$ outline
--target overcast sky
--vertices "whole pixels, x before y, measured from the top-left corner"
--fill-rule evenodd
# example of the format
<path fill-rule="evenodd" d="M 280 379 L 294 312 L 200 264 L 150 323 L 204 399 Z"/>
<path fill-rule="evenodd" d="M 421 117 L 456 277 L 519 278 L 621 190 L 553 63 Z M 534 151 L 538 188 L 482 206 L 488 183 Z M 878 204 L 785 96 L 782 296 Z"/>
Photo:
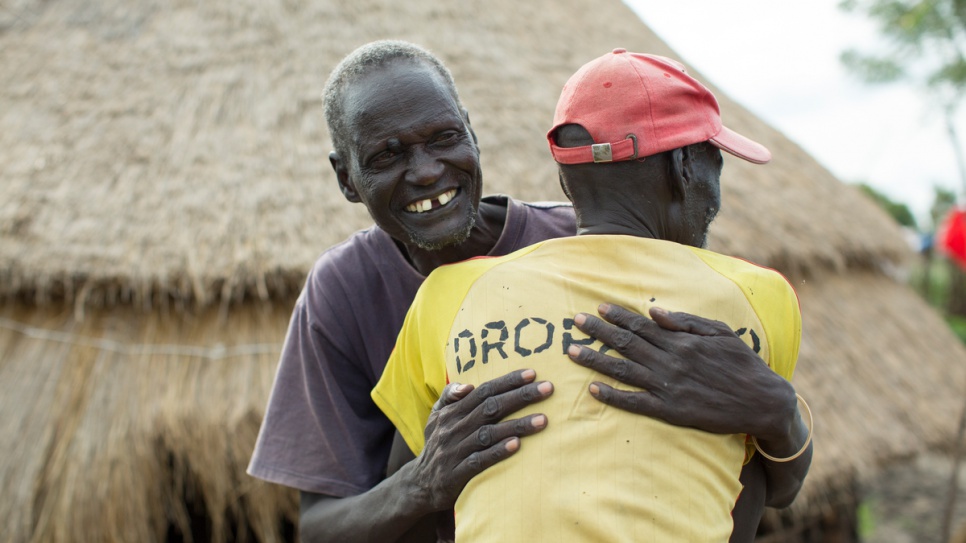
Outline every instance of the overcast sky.
<path fill-rule="evenodd" d="M 730 96 L 798 143 L 844 182 L 867 182 L 894 199 L 907 204 L 920 219 L 925 216 L 932 200 L 934 184 L 961 191 L 955 158 L 939 110 L 928 106 L 912 86 L 900 84 L 869 87 L 848 74 L 838 61 L 840 52 L 852 46 L 865 51 L 883 50 L 873 23 L 862 16 L 840 12 L 837 0 L 811 0 L 805 3 L 770 0 L 677 0 L 625 0 L 660 37 L 687 62 Z M 966 106 L 959 114 L 957 128 L 966 140 Z"/>

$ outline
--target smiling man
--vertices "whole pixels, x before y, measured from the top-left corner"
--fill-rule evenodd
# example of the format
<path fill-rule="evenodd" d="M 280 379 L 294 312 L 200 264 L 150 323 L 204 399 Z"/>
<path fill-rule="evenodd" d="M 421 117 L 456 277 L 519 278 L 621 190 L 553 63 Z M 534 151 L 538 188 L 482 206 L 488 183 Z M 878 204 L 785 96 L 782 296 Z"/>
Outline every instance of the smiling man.
<path fill-rule="evenodd" d="M 329 158 L 344 196 L 350 201 L 364 204 L 376 225 L 325 251 L 310 272 L 293 314 L 273 388 L 249 471 L 254 476 L 300 490 L 302 541 L 436 541 L 434 514 L 452 523 L 452 507 L 468 480 L 514 454 L 528 438 L 548 426 L 547 416 L 534 412 L 518 416 L 513 414 L 550 396 L 554 388 L 531 369 L 516 370 L 475 387 L 454 383 L 444 391 L 424 430 L 425 446 L 418 457 L 387 474 L 396 429 L 369 396 L 383 372 L 409 306 L 426 276 L 437 267 L 479 256 L 501 256 L 544 240 L 575 235 L 574 210 L 566 204 L 534 205 L 499 196 L 484 197 L 477 141 L 449 71 L 433 55 L 410 43 L 387 41 L 370 43 L 349 54 L 333 71 L 325 88 L 325 111 L 335 150 Z M 733 334 L 724 337 L 707 319 L 675 313 L 641 334 L 638 314 L 611 305 L 598 317 L 581 318 L 575 327 L 609 345 L 618 345 L 626 360 L 660 366 L 698 365 L 713 372 L 741 364 L 761 364 L 757 355 Z M 761 405 L 780 405 L 783 398 L 767 382 L 749 378 L 740 393 L 721 401 L 715 379 L 694 387 L 693 374 L 677 371 L 668 381 L 692 393 L 661 410 L 682 425 L 702 426 L 710 409 L 727 411 L 739 426 L 753 428 L 761 425 Z M 796 491 L 795 480 L 769 476 L 754 462 L 746 487 L 753 518 L 767 498 Z M 594 364 L 600 372 L 613 371 L 610 359 L 583 354 L 574 357 L 578 364 Z M 595 399 L 642 413 L 625 399 L 603 388 Z"/>
<path fill-rule="evenodd" d="M 532 372 L 514 372 L 445 409 L 462 422 L 445 423 L 439 434 L 449 439 L 386 479 L 386 469 L 395 431 L 393 426 L 370 399 L 370 391 L 380 377 L 412 298 L 427 274 L 440 265 L 488 254 L 502 255 L 541 240 L 575 234 L 574 215 L 568 204 L 533 206 L 501 196 L 482 198 L 482 177 L 476 140 L 447 69 L 422 48 L 399 42 L 375 42 L 352 53 L 333 71 L 325 91 L 326 115 L 335 149 L 329 157 L 341 189 L 348 201 L 365 204 L 375 224 L 325 252 L 313 268 L 295 308 L 269 404 L 249 470 L 252 475 L 301 490 L 303 541 L 394 541 L 426 515 L 450 508 L 468 478 L 517 450 L 519 438 L 541 430 L 547 419 L 534 416 L 498 424 L 503 417 L 552 393 L 551 384 L 536 382 Z M 464 447 L 456 446 L 484 426 L 492 429 L 493 443 Z M 499 403 L 498 409 L 482 409 L 486 399 Z"/>

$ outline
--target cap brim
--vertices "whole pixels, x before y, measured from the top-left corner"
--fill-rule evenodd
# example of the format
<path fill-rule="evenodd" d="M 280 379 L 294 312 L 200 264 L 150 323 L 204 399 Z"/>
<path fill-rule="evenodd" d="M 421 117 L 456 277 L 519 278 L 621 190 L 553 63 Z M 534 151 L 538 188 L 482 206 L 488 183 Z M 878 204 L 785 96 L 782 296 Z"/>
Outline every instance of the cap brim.
<path fill-rule="evenodd" d="M 720 149 L 740 158 L 756 164 L 764 164 L 770 161 L 772 156 L 769 150 L 762 145 L 723 126 L 721 131 L 709 140 L 713 144 Z"/>

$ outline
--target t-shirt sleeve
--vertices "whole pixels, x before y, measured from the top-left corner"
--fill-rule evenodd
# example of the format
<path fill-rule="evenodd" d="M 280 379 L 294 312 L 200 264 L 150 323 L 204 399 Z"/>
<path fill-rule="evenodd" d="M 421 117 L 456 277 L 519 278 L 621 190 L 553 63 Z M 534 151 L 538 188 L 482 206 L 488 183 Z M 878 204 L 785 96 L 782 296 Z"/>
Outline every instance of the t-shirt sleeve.
<path fill-rule="evenodd" d="M 301 490 L 339 497 L 357 495 L 373 487 L 384 475 L 393 428 L 368 397 L 374 380 L 359 362 L 360 353 L 350 352 L 341 337 L 349 335 L 337 320 L 340 314 L 326 301 L 321 282 L 310 279 L 294 309 L 265 415 L 248 471 L 252 476 Z"/>
<path fill-rule="evenodd" d="M 425 444 L 424 432 L 432 407 L 440 396 L 447 382 L 445 360 L 446 333 L 450 329 L 439 316 L 449 313 L 434 303 L 433 294 L 447 291 L 444 286 L 431 275 L 417 295 L 407 315 L 386 368 L 372 393 L 372 399 L 392 422 L 415 455 L 420 454 Z"/>
<path fill-rule="evenodd" d="M 767 301 L 762 310 L 762 321 L 769 346 L 769 364 L 774 371 L 791 382 L 796 366 L 801 343 L 802 329 L 801 311 L 797 295 L 793 288 L 779 272 L 770 271 L 768 280 L 759 285 L 759 294 L 765 294 L 761 298 Z"/>
<path fill-rule="evenodd" d="M 764 334 L 768 345 L 766 362 L 773 371 L 790 382 L 796 367 L 802 335 L 802 322 L 799 301 L 794 289 L 779 272 L 769 269 L 755 266 L 744 269 L 736 283 L 742 290 L 753 307 L 764 329 Z M 745 464 L 755 455 L 755 447 L 749 437 L 746 441 Z"/>
<path fill-rule="evenodd" d="M 773 371 L 790 381 L 793 376 L 799 354 L 802 332 L 802 321 L 799 300 L 793 288 L 784 276 L 775 270 L 735 258 L 708 251 L 694 249 L 694 254 L 716 271 L 731 280 L 743 293 L 762 326 L 767 345 L 765 361 Z"/>

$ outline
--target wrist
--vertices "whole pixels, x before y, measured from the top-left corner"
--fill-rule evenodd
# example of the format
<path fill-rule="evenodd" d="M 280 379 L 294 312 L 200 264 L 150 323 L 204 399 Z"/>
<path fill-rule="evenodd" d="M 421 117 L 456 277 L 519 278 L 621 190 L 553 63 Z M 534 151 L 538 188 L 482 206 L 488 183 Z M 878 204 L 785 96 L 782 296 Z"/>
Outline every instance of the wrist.
<path fill-rule="evenodd" d="M 433 493 L 424 476 L 423 472 L 419 468 L 420 456 L 400 468 L 396 475 L 400 495 L 406 496 L 405 502 L 411 513 L 421 515 L 427 515 L 445 508 L 436 506 Z"/>
<path fill-rule="evenodd" d="M 752 435 L 761 443 L 774 443 L 779 446 L 793 437 L 796 432 L 796 426 L 801 422 L 796 391 L 788 381 L 776 375 L 778 382 L 770 391 L 770 398 L 761 410 L 763 417 L 760 421 L 761 426 Z"/>
<path fill-rule="evenodd" d="M 757 450 L 765 458 L 774 462 L 787 462 L 793 460 L 803 454 L 809 446 L 812 438 L 813 424 L 812 415 L 807 403 L 800 395 L 796 394 L 796 401 L 793 421 L 785 434 L 769 438 L 753 436 L 752 439 Z"/>

